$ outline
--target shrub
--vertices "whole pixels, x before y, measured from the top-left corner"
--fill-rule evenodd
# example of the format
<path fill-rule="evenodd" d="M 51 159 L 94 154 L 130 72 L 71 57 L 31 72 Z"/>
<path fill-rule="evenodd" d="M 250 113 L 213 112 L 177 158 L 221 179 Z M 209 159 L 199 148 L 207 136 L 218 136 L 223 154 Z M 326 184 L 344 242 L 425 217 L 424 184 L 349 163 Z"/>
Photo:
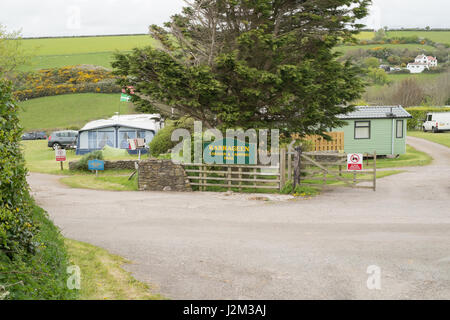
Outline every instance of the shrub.
<path fill-rule="evenodd" d="M 86 154 L 76 163 L 76 168 L 77 170 L 81 170 L 88 171 L 88 162 L 91 160 L 104 160 L 103 153 L 101 150 L 97 150 Z"/>
<path fill-rule="evenodd" d="M 35 240 L 38 244 L 36 253 L 32 255 L 26 254 L 16 256 L 14 260 L 10 260 L 4 255 L 0 254 L 0 299 L 31 299 L 35 300 L 42 299 L 75 299 L 77 294 L 76 290 L 69 290 L 66 285 L 68 274 L 65 272 L 68 265 L 68 257 L 63 238 L 59 231 L 51 221 L 45 211 L 36 206 L 32 206 L 32 214 L 33 224 L 38 225 L 40 232 L 35 236 Z"/>
<path fill-rule="evenodd" d="M 26 177 L 27 172 L 24 165 L 24 159 L 21 153 L 20 142 L 22 130 L 17 116 L 18 108 L 12 97 L 10 84 L 0 79 L 0 254 L 5 253 L 9 258 L 13 259 L 14 255 L 24 251 L 29 252 L 34 252 L 35 246 L 33 238 L 37 231 L 31 220 L 31 204 Z"/>
<path fill-rule="evenodd" d="M 446 107 L 411 107 L 405 109 L 410 113 L 413 118 L 412 119 L 408 119 L 408 123 L 407 126 L 408 130 L 420 129 L 423 123 L 423 121 L 426 117 L 426 114 L 430 112 L 450 112 L 450 108 Z"/>
<path fill-rule="evenodd" d="M 173 121 L 167 122 L 164 128 L 158 131 L 158 132 L 149 145 L 151 155 L 158 158 L 162 154 L 166 153 L 175 146 L 179 142 L 172 142 L 171 137 L 174 130 L 179 129 L 186 129 L 192 132 L 193 130 L 193 122 L 194 122 L 192 118 L 183 118 Z"/>

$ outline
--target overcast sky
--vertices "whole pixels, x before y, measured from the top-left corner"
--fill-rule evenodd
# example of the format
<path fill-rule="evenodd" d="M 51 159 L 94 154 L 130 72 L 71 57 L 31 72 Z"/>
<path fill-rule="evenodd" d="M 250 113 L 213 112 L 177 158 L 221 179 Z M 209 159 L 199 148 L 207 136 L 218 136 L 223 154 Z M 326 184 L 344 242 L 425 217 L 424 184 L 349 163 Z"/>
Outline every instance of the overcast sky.
<path fill-rule="evenodd" d="M 167 20 L 173 14 L 178 12 L 183 4 L 183 0 L 44 0 L 1 0 L 0 23 L 7 26 L 8 30 L 22 30 L 22 35 L 26 37 L 74 35 L 89 35 L 146 33 L 149 24 L 160 24 Z M 419 27 L 450 28 L 450 0 L 373 0 L 370 16 L 363 21 L 369 28 L 380 28 L 386 26 L 393 28 L 406 27 Z"/>

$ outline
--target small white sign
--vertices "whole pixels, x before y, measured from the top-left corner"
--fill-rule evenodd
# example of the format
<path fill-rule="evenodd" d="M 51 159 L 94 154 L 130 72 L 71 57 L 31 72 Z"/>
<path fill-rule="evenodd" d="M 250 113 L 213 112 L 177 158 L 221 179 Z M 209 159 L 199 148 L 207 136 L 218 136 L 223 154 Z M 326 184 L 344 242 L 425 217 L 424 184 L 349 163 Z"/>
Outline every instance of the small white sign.
<path fill-rule="evenodd" d="M 66 150 L 64 149 L 56 149 L 55 152 L 56 161 L 61 162 L 66 161 Z"/>
<path fill-rule="evenodd" d="M 363 169 L 363 154 L 348 154 L 347 157 L 347 167 L 348 171 L 362 171 Z"/>

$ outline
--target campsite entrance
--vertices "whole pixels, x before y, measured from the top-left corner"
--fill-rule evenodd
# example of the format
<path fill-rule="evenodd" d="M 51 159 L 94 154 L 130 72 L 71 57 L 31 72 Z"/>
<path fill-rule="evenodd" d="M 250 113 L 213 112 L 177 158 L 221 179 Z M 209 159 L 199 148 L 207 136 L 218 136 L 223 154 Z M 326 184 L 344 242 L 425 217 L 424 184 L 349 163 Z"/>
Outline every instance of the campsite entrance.
<path fill-rule="evenodd" d="M 193 163 L 183 164 L 190 185 L 199 191 L 251 191 L 256 192 L 281 191 L 288 181 L 292 181 L 293 185 L 308 186 L 320 188 L 328 188 L 343 187 L 376 189 L 376 151 L 372 154 L 363 154 L 366 159 L 373 158 L 373 163 L 370 167 L 367 162 L 362 171 L 347 172 L 347 154 L 336 152 L 302 152 L 301 147 L 290 148 L 289 152 L 282 148 L 279 153 L 279 161 L 278 166 L 258 165 L 215 164 Z"/>

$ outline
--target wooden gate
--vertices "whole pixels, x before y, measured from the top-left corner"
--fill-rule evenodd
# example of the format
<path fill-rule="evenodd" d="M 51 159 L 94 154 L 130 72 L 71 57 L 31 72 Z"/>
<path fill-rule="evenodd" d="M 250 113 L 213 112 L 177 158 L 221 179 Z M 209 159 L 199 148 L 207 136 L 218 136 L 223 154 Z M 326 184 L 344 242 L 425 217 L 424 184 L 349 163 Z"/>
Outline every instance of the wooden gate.
<path fill-rule="evenodd" d="M 343 153 L 317 152 L 302 152 L 298 149 L 295 151 L 288 152 L 288 180 L 292 179 L 295 184 L 324 188 L 342 186 L 354 188 L 368 188 L 376 191 L 376 162 L 377 158 L 376 153 L 372 154 L 365 154 L 366 159 L 373 158 L 373 163 L 369 166 L 367 161 L 362 171 L 347 171 L 347 154 Z M 298 164 L 299 170 L 296 177 L 294 173 L 295 166 L 291 164 L 291 161 Z"/>
<path fill-rule="evenodd" d="M 191 186 L 198 186 L 198 191 L 219 191 L 232 190 L 241 191 L 244 189 L 251 189 L 255 191 L 259 189 L 268 189 L 281 190 L 285 182 L 285 170 L 281 169 L 285 167 L 285 162 L 282 160 L 279 166 L 247 165 L 210 164 L 191 163 L 183 165 Z M 285 153 L 281 158 L 285 158 Z"/>

